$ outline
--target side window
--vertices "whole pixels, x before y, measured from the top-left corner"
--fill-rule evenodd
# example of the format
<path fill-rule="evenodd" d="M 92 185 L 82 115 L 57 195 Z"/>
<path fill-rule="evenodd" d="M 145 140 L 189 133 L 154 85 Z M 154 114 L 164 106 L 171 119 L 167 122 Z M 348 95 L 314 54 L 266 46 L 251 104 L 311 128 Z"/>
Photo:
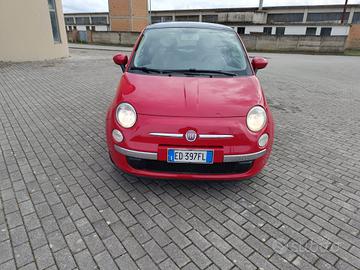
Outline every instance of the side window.
<path fill-rule="evenodd" d="M 59 43 L 61 42 L 58 21 L 56 10 L 55 0 L 48 0 L 48 4 L 50 16 L 51 23 L 53 36 L 54 42 Z"/>

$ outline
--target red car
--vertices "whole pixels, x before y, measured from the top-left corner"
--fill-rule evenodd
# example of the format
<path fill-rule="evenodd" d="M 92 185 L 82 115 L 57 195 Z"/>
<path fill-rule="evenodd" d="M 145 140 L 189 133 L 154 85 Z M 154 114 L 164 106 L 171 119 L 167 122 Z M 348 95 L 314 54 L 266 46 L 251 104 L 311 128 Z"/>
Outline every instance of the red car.
<path fill-rule="evenodd" d="M 272 149 L 273 137 L 273 122 L 271 113 L 255 71 L 268 65 L 264 58 L 255 57 L 250 60 L 240 38 L 232 28 L 218 24 L 174 22 L 154 24 L 145 28 L 137 40 L 130 58 L 120 54 L 114 56 L 114 62 L 122 67 L 123 73 L 115 98 L 108 111 L 106 122 L 107 143 L 112 162 L 124 172 L 140 176 L 156 178 L 222 180 L 232 180 L 249 178 L 258 174 L 265 165 Z"/>

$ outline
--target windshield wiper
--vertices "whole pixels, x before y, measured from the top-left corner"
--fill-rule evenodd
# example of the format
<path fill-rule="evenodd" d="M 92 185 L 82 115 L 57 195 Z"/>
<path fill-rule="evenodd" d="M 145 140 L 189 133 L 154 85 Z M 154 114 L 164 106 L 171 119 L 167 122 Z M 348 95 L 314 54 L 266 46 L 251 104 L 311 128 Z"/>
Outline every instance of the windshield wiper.
<path fill-rule="evenodd" d="M 207 70 L 195 69 L 189 68 L 191 69 L 186 69 L 168 70 L 162 70 L 162 73 L 177 73 L 192 74 L 196 73 L 197 74 L 217 74 L 229 76 L 237 76 L 237 74 L 235 73 L 225 71 L 217 70 Z"/>
<path fill-rule="evenodd" d="M 148 73 L 152 73 L 150 72 L 162 74 L 163 73 L 162 70 L 154 69 L 143 66 L 139 66 L 139 67 L 134 66 L 129 69 L 131 70 L 137 70 L 142 71 Z"/>
<path fill-rule="evenodd" d="M 201 74 L 217 74 L 229 76 L 237 76 L 237 74 L 235 73 L 225 71 L 217 70 L 210 70 L 192 69 L 194 68 L 186 69 L 162 70 L 149 68 L 144 66 L 140 66 L 138 67 L 134 66 L 129 70 L 137 70 L 142 71 L 148 73 L 168 74 L 175 73 L 182 73 L 186 75 Z"/>

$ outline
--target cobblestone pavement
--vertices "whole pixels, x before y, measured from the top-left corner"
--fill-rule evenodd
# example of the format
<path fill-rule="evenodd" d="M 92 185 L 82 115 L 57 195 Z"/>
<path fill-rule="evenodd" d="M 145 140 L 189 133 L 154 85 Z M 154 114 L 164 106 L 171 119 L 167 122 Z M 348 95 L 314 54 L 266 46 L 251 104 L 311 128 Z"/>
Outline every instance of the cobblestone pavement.
<path fill-rule="evenodd" d="M 72 49 L 70 59 L 45 62 L 16 64 L 0 63 L 0 269 L 130 269 L 280 269 L 360 269 L 360 135 L 360 57 L 267 54 L 271 65 L 259 74 L 273 111 L 276 124 L 276 139 L 272 156 L 267 167 L 258 177 L 243 182 L 189 182 L 148 180 L 125 175 L 115 169 L 109 160 L 105 143 L 104 124 L 106 110 L 112 99 L 121 71 L 111 62 L 113 52 Z"/>

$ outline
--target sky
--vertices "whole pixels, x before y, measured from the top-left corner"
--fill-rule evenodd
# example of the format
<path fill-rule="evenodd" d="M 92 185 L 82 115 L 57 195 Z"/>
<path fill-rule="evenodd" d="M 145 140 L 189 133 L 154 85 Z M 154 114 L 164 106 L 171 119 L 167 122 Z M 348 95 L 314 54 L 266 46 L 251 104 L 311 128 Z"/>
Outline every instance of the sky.
<path fill-rule="evenodd" d="M 259 1 L 257 0 L 179 0 L 151 0 L 152 4 L 152 10 L 161 10 L 184 9 L 211 8 L 220 8 L 243 7 L 254 7 L 258 5 Z M 64 13 L 73 12 L 108 12 L 108 0 L 63 0 Z M 342 4 L 346 1 L 342 0 L 277 0 L 279 1 L 271 0 L 264 0 L 264 6 L 296 5 L 310 5 L 333 4 Z M 349 4 L 360 4 L 360 0 L 349 0 Z"/>

